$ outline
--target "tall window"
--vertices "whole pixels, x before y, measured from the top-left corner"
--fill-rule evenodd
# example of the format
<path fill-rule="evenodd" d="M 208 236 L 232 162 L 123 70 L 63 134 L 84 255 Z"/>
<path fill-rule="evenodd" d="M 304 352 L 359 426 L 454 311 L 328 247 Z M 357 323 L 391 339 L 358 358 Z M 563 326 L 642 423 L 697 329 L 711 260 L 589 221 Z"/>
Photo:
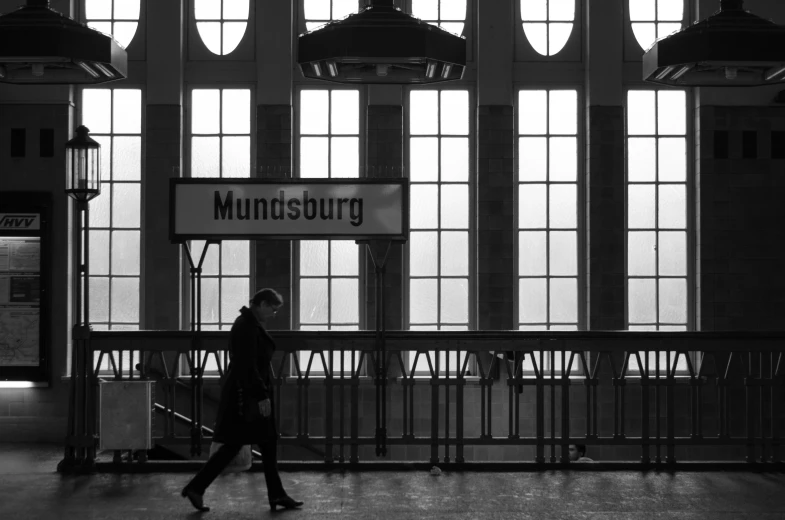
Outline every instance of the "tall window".
<path fill-rule="evenodd" d="M 191 135 L 190 140 L 191 160 L 190 171 L 193 178 L 207 177 L 218 178 L 249 178 L 251 169 L 251 94 L 249 89 L 192 89 L 191 94 Z M 203 266 L 201 316 L 203 330 L 216 330 L 229 329 L 242 306 L 248 304 L 251 290 L 250 277 L 250 249 L 248 241 L 223 241 L 219 245 L 209 245 Z M 205 244 L 203 240 L 192 240 L 190 244 L 194 264 L 198 261 Z"/>
<path fill-rule="evenodd" d="M 470 127 L 469 92 L 464 90 L 415 90 L 410 92 L 409 121 L 408 130 L 410 174 L 410 224 L 408 272 L 409 306 L 407 326 L 409 330 L 468 330 L 470 325 L 469 304 L 471 300 L 469 275 L 470 239 Z M 416 372 L 428 372 L 428 362 L 422 355 L 414 368 Z M 453 371 L 461 361 L 454 353 L 450 355 L 450 370 Z M 446 358 L 440 359 L 440 368 L 444 370 Z M 412 364 L 414 360 L 414 353 L 410 353 Z"/>
<path fill-rule="evenodd" d="M 359 330 L 360 321 L 359 314 L 360 295 L 359 286 L 359 248 L 353 241 L 339 240 L 300 240 L 299 245 L 297 283 L 299 288 L 297 328 L 301 330 Z M 360 99 L 358 90 L 325 89 L 313 90 L 300 90 L 299 139 L 299 164 L 300 178 L 359 178 L 360 150 Z M 324 367 L 320 357 L 314 356 L 311 373 L 324 373 Z M 307 351 L 300 351 L 300 366 L 305 371 L 311 353 Z M 351 368 L 351 352 L 345 352 L 344 369 L 348 375 Z M 340 355 L 333 358 L 333 369 L 341 370 Z M 360 356 L 355 353 L 355 365 Z"/>
<path fill-rule="evenodd" d="M 332 21 L 342 19 L 351 14 L 358 12 L 359 8 L 358 0 L 304 0 L 304 15 L 307 31 L 311 31 L 318 27 L 326 24 Z"/>
<path fill-rule="evenodd" d="M 435 25 L 447 31 L 457 35 L 461 35 L 464 29 L 466 13 L 466 0 L 411 0 L 412 4 L 412 15 L 430 24 Z"/>
<path fill-rule="evenodd" d="M 140 256 L 141 240 L 142 102 L 141 89 L 83 89 L 82 94 L 82 123 L 89 128 L 92 138 L 101 144 L 101 160 L 102 178 L 101 195 L 92 201 L 90 207 L 90 320 L 95 330 L 137 330 L 140 326 Z"/>
<path fill-rule="evenodd" d="M 231 53 L 238 46 L 244 35 L 248 24 L 249 10 L 249 0 L 194 0 L 194 11 L 197 30 L 203 42 L 212 53 L 219 55 L 225 55 Z"/>
<path fill-rule="evenodd" d="M 125 48 L 130 44 L 137 30 L 140 13 L 140 0 L 85 0 L 85 20 L 88 26 L 104 33 L 113 35 L 119 44 Z"/>
<path fill-rule="evenodd" d="M 633 90 L 628 92 L 627 101 L 627 207 L 628 330 L 684 331 L 688 329 L 688 296 L 687 181 L 686 92 L 676 90 L 656 91 Z"/>
<path fill-rule="evenodd" d="M 565 45 L 572 31 L 575 15 L 575 0 L 521 0 L 521 15 L 524 33 L 532 46 L 540 55 L 551 56 L 559 52 Z"/>
<path fill-rule="evenodd" d="M 633 32 L 642 49 L 646 50 L 658 39 L 681 29 L 684 16 L 684 0 L 629 0 L 629 9 Z"/>

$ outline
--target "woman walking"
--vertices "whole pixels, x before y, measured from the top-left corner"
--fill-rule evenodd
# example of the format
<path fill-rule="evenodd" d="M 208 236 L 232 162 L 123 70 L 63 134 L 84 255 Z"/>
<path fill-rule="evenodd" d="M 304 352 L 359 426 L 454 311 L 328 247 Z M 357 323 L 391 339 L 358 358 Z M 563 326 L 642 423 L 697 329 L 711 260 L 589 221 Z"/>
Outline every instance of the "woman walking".
<path fill-rule="evenodd" d="M 210 511 L 203 503 L 203 494 L 212 482 L 231 461 L 244 445 L 257 444 L 261 452 L 269 502 L 273 511 L 279 506 L 286 508 L 297 508 L 304 502 L 294 500 L 286 494 L 277 469 L 277 434 L 272 404 L 272 389 L 270 373 L 270 364 L 275 347 L 274 341 L 265 329 L 266 321 L 274 316 L 283 304 L 283 298 L 276 290 L 265 288 L 254 294 L 247 307 L 242 308 L 231 329 L 230 338 L 230 364 L 222 388 L 213 441 L 223 444 L 182 491 L 181 495 L 188 498 L 193 506 L 200 511 Z"/>

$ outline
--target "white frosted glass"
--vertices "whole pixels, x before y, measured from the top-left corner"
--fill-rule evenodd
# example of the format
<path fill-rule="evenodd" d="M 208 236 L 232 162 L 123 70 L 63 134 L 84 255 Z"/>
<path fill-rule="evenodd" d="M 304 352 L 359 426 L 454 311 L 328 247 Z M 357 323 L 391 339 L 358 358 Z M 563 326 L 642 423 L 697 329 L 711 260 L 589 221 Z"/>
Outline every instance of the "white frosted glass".
<path fill-rule="evenodd" d="M 410 229 L 432 229 L 438 227 L 438 186 L 434 184 L 412 184 L 410 187 Z"/>
<path fill-rule="evenodd" d="M 221 91 L 222 93 L 222 125 L 221 132 L 227 134 L 250 134 L 250 115 L 251 110 L 250 95 L 250 90 L 246 89 L 225 89 Z"/>
<path fill-rule="evenodd" d="M 126 133 L 137 134 L 141 133 L 141 114 L 142 110 L 141 97 L 141 90 L 137 89 L 115 89 L 113 92 L 114 97 L 113 102 L 113 133 Z"/>
<path fill-rule="evenodd" d="M 141 210 L 140 199 L 140 186 L 137 182 L 132 184 L 113 184 L 112 209 L 112 227 L 117 228 L 138 228 L 140 224 L 140 214 Z"/>
<path fill-rule="evenodd" d="M 195 10 L 195 20 L 219 20 L 221 17 L 221 0 L 195 0 L 194 6 Z"/>
<path fill-rule="evenodd" d="M 108 35 L 112 35 L 112 23 L 107 21 L 108 22 L 87 21 L 88 28 L 89 27 L 103 33 Z"/>
<path fill-rule="evenodd" d="M 655 189 L 654 185 L 640 185 L 632 184 L 628 186 L 628 200 L 627 204 L 628 212 L 628 228 L 633 229 L 652 229 L 656 226 L 655 213 Z"/>
<path fill-rule="evenodd" d="M 686 181 L 686 167 L 687 163 L 686 146 L 686 138 L 661 138 L 658 142 L 658 180 L 661 182 L 682 182 Z"/>
<path fill-rule="evenodd" d="M 192 156 L 191 177 L 195 178 L 206 177 L 220 177 L 220 164 L 219 160 L 220 152 L 220 137 L 193 137 L 191 154 Z"/>
<path fill-rule="evenodd" d="M 438 265 L 438 253 L 437 232 L 411 232 L 409 239 L 409 274 L 412 276 L 436 276 Z"/>
<path fill-rule="evenodd" d="M 573 21 L 575 16 L 575 0 L 548 0 L 549 21 Z"/>
<path fill-rule="evenodd" d="M 466 16 L 466 0 L 442 0 L 440 7 L 440 20 L 464 20 Z"/>
<path fill-rule="evenodd" d="M 658 224 L 660 228 L 679 229 L 686 229 L 686 189 L 684 185 L 659 185 L 658 215 L 659 217 Z"/>
<path fill-rule="evenodd" d="M 548 56 L 548 36 L 547 23 L 523 23 L 524 32 L 530 44 L 531 44 L 535 51 L 544 56 Z"/>
<path fill-rule="evenodd" d="M 300 240 L 300 276 L 328 276 L 328 253 L 329 241 L 325 240 Z"/>
<path fill-rule="evenodd" d="M 109 232 L 102 230 L 90 230 L 90 237 L 89 251 L 90 257 L 90 275 L 109 275 L 109 253 L 110 249 Z"/>
<path fill-rule="evenodd" d="M 333 90 L 331 93 L 331 132 L 334 134 L 359 134 L 359 91 L 355 90 Z"/>
<path fill-rule="evenodd" d="M 551 232 L 549 239 L 550 253 L 549 257 L 550 263 L 550 275 L 555 276 L 577 276 L 577 232 L 569 231 L 571 232 Z"/>
<path fill-rule="evenodd" d="M 109 278 L 103 277 L 95 277 L 91 276 L 89 287 L 89 305 L 90 321 L 97 322 L 104 322 L 108 321 L 109 315 Z"/>
<path fill-rule="evenodd" d="M 350 279 L 331 279 L 331 294 L 330 298 L 331 310 L 331 315 L 330 319 L 331 323 L 356 323 L 359 321 L 358 312 L 359 296 L 358 281 L 355 277 Z"/>
<path fill-rule="evenodd" d="M 441 105 L 440 109 L 441 123 L 441 134 L 446 135 L 468 135 L 469 131 L 469 97 L 467 91 L 457 90 L 455 91 L 447 90 L 441 92 Z"/>
<path fill-rule="evenodd" d="M 577 134 L 577 92 L 574 90 L 554 90 L 549 92 L 549 134 L 565 134 L 572 135 Z"/>
<path fill-rule="evenodd" d="M 654 279 L 628 279 L 628 311 L 630 323 L 651 323 L 656 321 L 656 288 Z"/>
<path fill-rule="evenodd" d="M 577 228 L 577 190 L 575 185 L 551 185 L 550 188 L 549 224 L 551 228 Z"/>
<path fill-rule="evenodd" d="M 519 232 L 519 239 L 518 272 L 519 276 L 543 276 L 547 275 L 547 257 L 546 232 L 542 231 L 534 232 Z"/>
<path fill-rule="evenodd" d="M 549 160 L 549 181 L 558 181 L 575 182 L 577 179 L 577 165 L 578 161 L 577 138 L 573 137 L 560 137 L 556 138 L 550 138 Z"/>
<path fill-rule="evenodd" d="M 112 18 L 112 0 L 85 0 L 85 18 L 89 20 L 98 19 L 102 19 L 104 20 Z M 128 3 L 135 3 L 129 0 Z"/>
<path fill-rule="evenodd" d="M 547 292 L 545 279 L 519 279 L 519 323 L 541 323 L 546 321 L 547 317 Z"/>
<path fill-rule="evenodd" d="M 118 44 L 124 48 L 128 47 L 132 41 L 137 29 L 138 22 L 116 22 L 112 24 L 112 34 Z"/>
<path fill-rule="evenodd" d="M 140 231 L 113 231 L 112 236 L 111 275 L 140 275 Z"/>
<path fill-rule="evenodd" d="M 523 137 L 519 139 L 519 180 L 523 182 L 539 181 L 543 181 L 547 180 L 548 150 L 546 137 Z"/>
<path fill-rule="evenodd" d="M 657 148 L 655 138 L 628 138 L 628 178 L 629 182 L 652 182 L 656 180 L 655 175 L 657 163 Z"/>
<path fill-rule="evenodd" d="M 331 138 L 331 165 L 330 178 L 357 178 L 359 175 L 359 137 Z"/>
<path fill-rule="evenodd" d="M 92 200 L 90 204 L 90 228 L 106 228 L 110 227 L 110 215 L 111 193 L 111 184 L 107 182 L 101 182 L 101 195 Z"/>
<path fill-rule="evenodd" d="M 303 90 L 300 94 L 300 134 L 327 134 L 329 130 L 328 125 L 329 103 L 329 91 L 325 90 Z"/>
<path fill-rule="evenodd" d="M 113 2 L 114 6 L 114 18 L 118 20 L 138 20 L 140 13 L 140 0 L 116 0 Z"/>
<path fill-rule="evenodd" d="M 221 323 L 233 322 L 242 307 L 248 305 L 249 301 L 249 278 L 225 277 L 221 279 L 221 301 L 220 310 L 221 314 L 220 319 Z"/>
<path fill-rule="evenodd" d="M 519 134 L 526 135 L 543 135 L 547 133 L 547 112 L 548 108 L 547 97 L 547 92 L 543 90 L 521 90 L 519 93 L 519 103 L 518 107 L 519 121 Z"/>
<path fill-rule="evenodd" d="M 216 89 L 194 89 L 192 92 L 192 105 L 191 109 L 192 119 L 191 133 L 195 134 L 220 134 L 220 91 Z"/>
<path fill-rule="evenodd" d="M 221 177 L 226 178 L 250 178 L 250 137 L 245 136 L 222 137 L 222 160 Z"/>
<path fill-rule="evenodd" d="M 340 240 L 330 240 L 331 253 L 330 257 L 331 267 L 331 274 L 335 276 L 358 276 L 359 272 L 358 248 L 359 246 L 352 241 Z"/>
<path fill-rule="evenodd" d="M 656 38 L 656 24 L 652 23 L 647 23 L 632 23 L 633 34 L 634 34 L 637 41 L 643 50 L 647 50 L 654 42 Z"/>
<path fill-rule="evenodd" d="M 411 135 L 434 135 L 438 133 L 438 91 L 411 91 L 410 96 L 410 109 L 409 114 Z"/>
<path fill-rule="evenodd" d="M 335 20 L 344 18 L 349 15 L 357 12 L 359 8 L 358 0 L 332 0 L 332 18 Z"/>
<path fill-rule="evenodd" d="M 221 246 L 220 244 L 213 244 L 208 246 L 202 267 L 204 276 L 218 276 L 221 270 L 219 261 Z M 201 247 L 193 252 L 192 253 L 192 258 L 195 265 L 200 261 L 203 247 Z M 198 241 L 204 244 L 204 241 Z"/>
<path fill-rule="evenodd" d="M 684 135 L 686 132 L 686 93 L 683 91 L 658 91 L 658 134 L 663 135 Z"/>
<path fill-rule="evenodd" d="M 663 38 L 681 29 L 681 23 L 657 23 L 657 39 Z"/>
<path fill-rule="evenodd" d="M 100 145 L 100 177 L 101 181 L 108 181 L 112 179 L 112 166 L 111 162 L 112 142 L 112 137 L 107 135 L 103 136 L 97 135 L 91 135 L 89 136 Z M 93 204 L 95 204 L 97 199 L 93 199 L 91 203 L 91 214 L 92 212 Z M 99 200 L 102 197 L 98 197 Z"/>
<path fill-rule="evenodd" d="M 548 55 L 551 56 L 556 54 L 562 50 L 566 44 L 572 31 L 573 23 L 550 23 L 548 29 Z"/>
<path fill-rule="evenodd" d="M 439 173 L 439 143 L 438 138 L 432 137 L 427 138 L 410 138 L 410 178 L 411 182 L 424 182 L 437 181 Z"/>
<path fill-rule="evenodd" d="M 304 0 L 304 14 L 306 19 L 311 20 L 326 20 L 330 18 L 330 7 L 331 5 L 329 0 Z"/>
<path fill-rule="evenodd" d="M 223 36 L 222 54 L 226 55 L 234 51 L 241 41 L 245 33 L 247 22 L 223 22 L 223 31 L 222 38 Z"/>
<path fill-rule="evenodd" d="M 468 185 L 463 184 L 459 185 L 441 185 L 441 229 L 468 229 L 469 221 L 469 200 Z"/>
<path fill-rule="evenodd" d="M 437 279 L 410 279 L 410 323 L 434 323 L 437 319 L 437 308 L 438 304 L 437 299 Z"/>
<path fill-rule="evenodd" d="M 111 90 L 107 89 L 84 89 L 82 95 L 82 124 L 89 129 L 91 134 L 111 133 Z"/>
<path fill-rule="evenodd" d="M 550 322 L 577 322 L 577 278 L 555 278 L 550 280 Z"/>
<path fill-rule="evenodd" d="M 662 276 L 686 276 L 687 272 L 686 259 L 687 259 L 686 232 L 659 232 L 659 274 Z"/>
<path fill-rule="evenodd" d="M 468 322 L 468 302 L 469 298 L 468 289 L 468 280 L 464 278 L 458 279 L 441 279 L 441 323 L 463 323 Z"/>
<path fill-rule="evenodd" d="M 687 319 L 687 315 L 686 311 L 687 305 L 686 279 L 680 278 L 678 279 L 660 279 L 659 282 L 659 321 L 667 323 L 684 323 Z"/>
<path fill-rule="evenodd" d="M 327 323 L 328 317 L 328 292 L 327 279 L 300 279 L 300 321 L 303 323 Z"/>
<path fill-rule="evenodd" d="M 323 26 L 327 23 L 323 21 L 319 21 L 317 22 L 306 22 L 306 30 L 309 32 L 313 31 L 318 28 Z"/>
<path fill-rule="evenodd" d="M 656 21 L 656 0 L 629 0 L 629 7 L 630 19 L 633 22 L 648 21 Z"/>
<path fill-rule="evenodd" d="M 656 245 L 656 237 L 655 232 L 628 232 L 628 239 L 627 275 L 631 276 L 652 276 L 656 275 L 656 260 L 657 256 Z"/>
<path fill-rule="evenodd" d="M 633 91 L 628 91 L 627 116 L 628 135 L 655 135 L 655 91 Z"/>
<path fill-rule="evenodd" d="M 221 243 L 221 266 L 223 275 L 248 276 L 250 273 L 250 258 L 249 241 L 245 240 L 226 240 Z"/>
<path fill-rule="evenodd" d="M 328 149 L 329 143 L 327 137 L 303 137 L 300 141 L 300 177 L 305 178 L 328 178 Z"/>
<path fill-rule="evenodd" d="M 439 0 L 412 0 L 412 15 L 422 20 L 437 20 L 439 17 Z"/>
<path fill-rule="evenodd" d="M 139 278 L 113 278 L 111 282 L 111 321 L 116 322 L 120 322 L 131 323 L 139 321 L 139 301 L 140 297 L 139 288 Z"/>
<path fill-rule="evenodd" d="M 113 156 L 112 169 L 112 180 L 135 181 L 141 180 L 141 137 L 113 137 L 112 156 Z"/>
<path fill-rule="evenodd" d="M 657 19 L 661 21 L 679 21 L 683 20 L 684 6 L 683 0 L 657 0 Z"/>
<path fill-rule="evenodd" d="M 521 0 L 521 15 L 522 21 L 547 21 L 548 17 L 548 0 Z"/>
<path fill-rule="evenodd" d="M 249 0 L 223 0 L 223 18 L 227 20 L 247 20 L 249 16 Z"/>
<path fill-rule="evenodd" d="M 547 201 L 546 188 L 545 184 L 526 184 L 519 186 L 519 228 L 523 229 L 536 228 L 545 228 L 547 224 L 546 213 L 546 205 Z"/>
<path fill-rule="evenodd" d="M 439 27 L 443 29 L 448 32 L 457 36 L 462 36 L 465 23 L 445 22 L 439 23 Z"/>
<path fill-rule="evenodd" d="M 468 276 L 469 272 L 468 262 L 469 258 L 468 239 L 468 232 L 441 232 L 441 275 L 446 276 Z"/>
<path fill-rule="evenodd" d="M 196 22 L 198 32 L 203 42 L 210 52 L 217 55 L 221 55 L 221 22 Z"/>
<path fill-rule="evenodd" d="M 468 138 L 442 138 L 441 143 L 441 181 L 450 182 L 468 182 L 469 178 L 469 142 Z"/>

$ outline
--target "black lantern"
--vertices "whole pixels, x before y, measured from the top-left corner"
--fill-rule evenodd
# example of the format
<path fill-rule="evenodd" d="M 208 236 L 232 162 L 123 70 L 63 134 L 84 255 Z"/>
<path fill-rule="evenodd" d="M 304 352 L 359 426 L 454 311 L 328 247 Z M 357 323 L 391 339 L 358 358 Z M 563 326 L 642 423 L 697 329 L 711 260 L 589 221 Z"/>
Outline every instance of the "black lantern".
<path fill-rule="evenodd" d="M 87 202 L 100 194 L 100 144 L 89 137 L 89 129 L 82 125 L 76 129 L 77 136 L 66 143 L 66 193 L 78 202 Z"/>

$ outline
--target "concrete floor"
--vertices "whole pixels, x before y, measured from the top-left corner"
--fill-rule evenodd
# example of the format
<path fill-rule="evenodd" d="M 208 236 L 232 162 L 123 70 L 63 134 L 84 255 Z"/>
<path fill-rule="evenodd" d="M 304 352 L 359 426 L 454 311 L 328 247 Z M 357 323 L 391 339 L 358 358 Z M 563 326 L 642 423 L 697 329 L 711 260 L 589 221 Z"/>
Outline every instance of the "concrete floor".
<path fill-rule="evenodd" d="M 54 471 L 63 454 L 60 446 L 33 444 L 0 444 L 0 520 L 68 519 L 91 520 L 108 519 L 255 519 L 271 517 L 297 519 L 528 519 L 679 519 L 762 520 L 785 519 L 785 474 L 736 472 L 642 472 L 636 471 L 594 472 L 565 470 L 538 472 L 445 472 L 435 477 L 424 471 L 333 472 L 315 471 L 281 472 L 288 494 L 306 502 L 302 510 L 273 513 L 268 508 L 262 472 L 234 474 L 220 477 L 206 493 L 204 502 L 212 508 L 208 513 L 197 513 L 178 493 L 192 475 L 184 473 L 126 474 L 101 473 L 88 476 L 62 476 Z"/>

